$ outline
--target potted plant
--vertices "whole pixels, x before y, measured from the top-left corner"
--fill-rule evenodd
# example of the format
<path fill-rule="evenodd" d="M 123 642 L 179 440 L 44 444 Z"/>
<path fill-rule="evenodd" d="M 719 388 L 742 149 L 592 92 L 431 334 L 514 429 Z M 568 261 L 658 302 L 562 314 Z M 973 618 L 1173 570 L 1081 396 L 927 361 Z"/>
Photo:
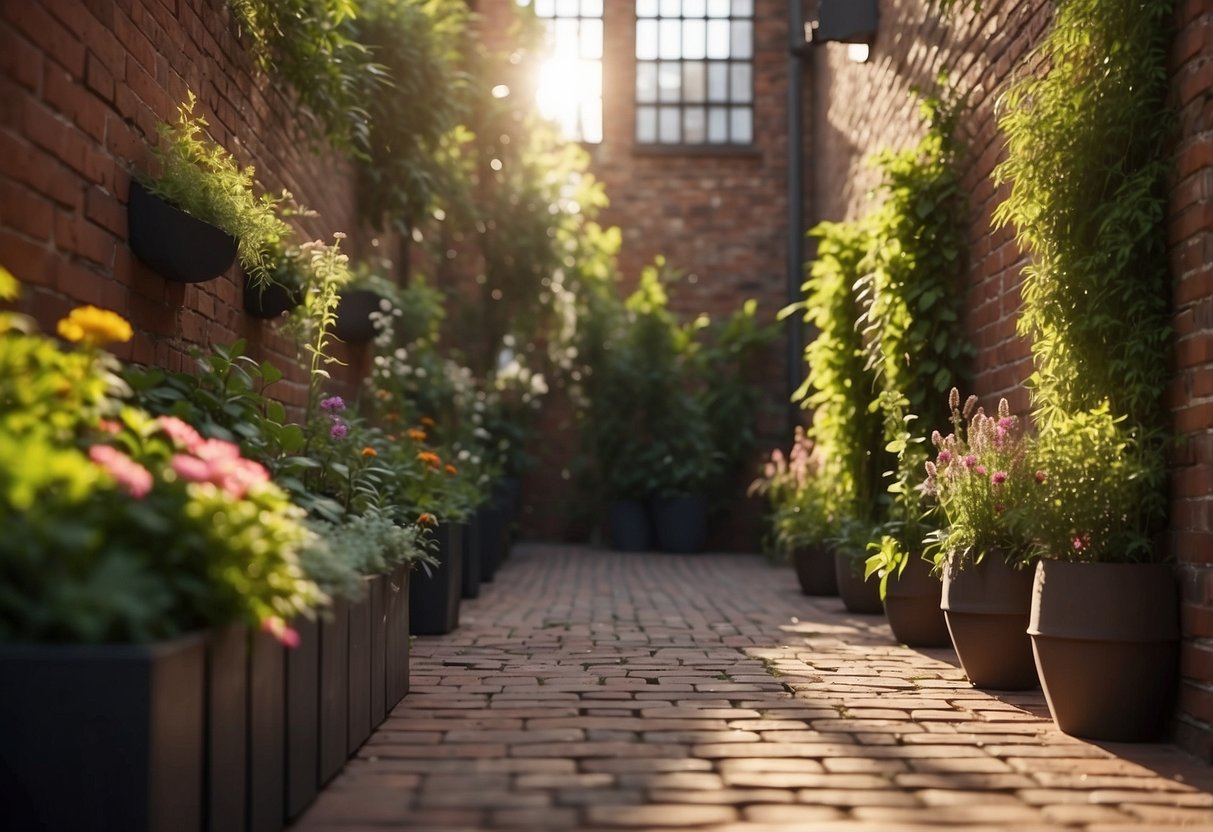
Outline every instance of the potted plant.
<path fill-rule="evenodd" d="M 1104 405 L 1076 413 L 1042 428 L 1033 454 L 1038 481 L 1026 519 L 1033 537 L 1033 554 L 1040 557 L 1035 576 L 1029 628 L 1038 671 L 1051 714 L 1061 730 L 1084 738 L 1139 742 L 1155 738 L 1164 732 L 1174 700 L 1179 644 L 1178 587 L 1170 564 L 1154 562 L 1150 520 L 1157 516 L 1164 465 L 1151 450 L 1152 445 Z"/>
<path fill-rule="evenodd" d="M 199 827 L 204 801 L 205 731 L 204 693 L 207 631 L 243 622 L 288 644 L 297 637 L 285 620 L 316 606 L 324 597 L 302 574 L 297 555 L 309 538 L 301 513 L 269 479 L 268 472 L 225 441 L 204 439 L 182 421 L 118 405 L 114 362 L 99 347 L 131 337 L 130 326 L 115 314 L 85 306 L 59 323 L 59 334 L 81 348 L 71 353 L 38 336 L 16 332 L 6 320 L 0 344 L 0 459 L 0 518 L 7 533 L 0 545 L 0 574 L 9 591 L 0 602 L 0 683 L 3 767 L 12 774 L 4 803 L 18 827 L 95 828 L 96 819 L 131 830 Z M 210 759 L 212 773 L 227 760 Z"/>
<path fill-rule="evenodd" d="M 379 274 L 372 271 L 364 262 L 354 272 L 352 281 L 342 289 L 336 311 L 336 318 L 333 332 L 338 339 L 347 343 L 365 343 L 374 338 L 381 327 L 381 316 L 389 314 L 396 304 L 397 292 L 395 285 Z"/>
<path fill-rule="evenodd" d="M 186 102 L 179 106 L 177 123 L 158 125 L 160 144 L 154 151 L 159 172 L 132 180 L 128 202 L 130 244 L 136 256 L 170 281 L 189 283 L 211 280 L 226 272 L 237 255 L 246 272 L 258 283 L 266 281 L 266 250 L 291 234 L 291 229 L 278 216 L 277 204 L 290 196 L 254 195 L 254 168 L 241 168 L 230 154 L 207 136 L 205 118 L 194 114 L 195 98 L 191 91 Z"/>
<path fill-rule="evenodd" d="M 652 497 L 652 518 L 656 541 L 661 551 L 688 554 L 702 551 L 706 542 L 709 511 L 709 491 L 720 470 L 721 457 L 715 450 L 703 410 L 703 402 L 699 397 L 680 389 L 675 381 L 668 403 L 654 410 L 649 441 L 636 460 L 641 471 L 647 472 L 649 493 Z"/>
<path fill-rule="evenodd" d="M 996 414 L 988 417 L 971 396 L 961 409 L 958 389 L 952 388 L 949 399 L 954 431 L 945 437 L 936 431 L 931 438 L 937 452 L 934 460 L 927 462 L 926 492 L 935 502 L 933 513 L 942 523 L 930 536 L 927 549 L 943 579 L 941 603 L 954 646 L 969 680 L 978 687 L 1013 691 L 1037 686 L 1037 678 L 1027 627 L 1031 603 L 1033 570 L 1026 567 L 1030 539 L 1024 535 L 1024 524 L 1016 521 L 1037 482 L 1028 457 L 1029 447 L 1016 417 L 1011 416 L 1006 398 L 1000 400 Z"/>
<path fill-rule="evenodd" d="M 248 274 L 245 275 L 242 300 L 245 312 L 256 318 L 268 320 L 282 317 L 301 304 L 307 279 L 300 273 L 304 267 L 303 253 L 297 246 L 281 244 L 273 247 L 266 255 L 267 265 L 263 279 L 259 280 Z"/>
<path fill-rule="evenodd" d="M 879 615 L 885 613 L 879 580 L 870 580 L 865 567 L 869 556 L 868 545 L 872 541 L 873 527 L 871 521 L 858 517 L 843 515 L 839 520 L 837 534 L 831 541 L 834 554 L 835 568 L 839 596 L 847 612 L 870 615 Z"/>

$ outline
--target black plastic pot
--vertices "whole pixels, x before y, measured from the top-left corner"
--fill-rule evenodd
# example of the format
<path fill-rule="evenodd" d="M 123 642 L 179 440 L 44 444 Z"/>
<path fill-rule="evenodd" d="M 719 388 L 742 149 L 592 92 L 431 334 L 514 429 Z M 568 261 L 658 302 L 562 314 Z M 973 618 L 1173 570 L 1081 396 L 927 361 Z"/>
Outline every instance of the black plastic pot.
<path fill-rule="evenodd" d="M 371 734 L 371 603 L 364 584 L 364 594 L 358 601 L 349 603 L 349 662 L 347 704 L 348 710 L 347 755 L 352 755 Z"/>
<path fill-rule="evenodd" d="M 620 551 L 636 552 L 649 551 L 652 547 L 652 534 L 648 510 L 644 500 L 620 499 L 611 502 L 608 509 L 609 534 L 613 549 Z"/>
<path fill-rule="evenodd" d="M 322 786 L 340 771 L 348 756 L 349 631 L 349 603 L 342 599 L 334 599 L 329 615 L 320 620 L 320 681 L 317 783 Z"/>
<path fill-rule="evenodd" d="M 259 286 L 246 276 L 243 292 L 243 309 L 251 316 L 262 319 L 274 319 L 282 316 L 300 304 L 301 300 L 298 291 L 288 289 L 277 283 Z"/>
<path fill-rule="evenodd" d="M 147 645 L 0 645 L 0 808 L 7 830 L 71 830 L 75 832 L 173 832 L 201 829 L 203 820 L 205 637 L 200 635 Z"/>
<path fill-rule="evenodd" d="M 481 557 L 481 578 L 483 582 L 492 582 L 503 560 L 506 543 L 506 525 L 504 511 L 498 506 L 492 503 L 488 503 L 477 509 L 479 528 L 478 533 Z"/>
<path fill-rule="evenodd" d="M 283 828 L 286 787 L 285 738 L 286 704 L 286 661 L 284 648 L 269 633 L 257 632 L 251 635 L 249 655 L 248 726 L 248 829 L 252 832 L 277 832 Z"/>
<path fill-rule="evenodd" d="M 689 554 L 703 551 L 707 536 L 709 501 L 705 495 L 689 494 L 660 499 L 654 501 L 653 523 L 657 541 L 661 550 L 670 553 Z"/>
<path fill-rule="evenodd" d="M 232 266 L 237 252 L 237 241 L 221 229 L 194 217 L 149 191 L 137 181 L 132 180 L 129 191 L 128 212 L 129 243 L 135 256 L 167 280 L 182 283 L 198 283 L 217 278 Z"/>
<path fill-rule="evenodd" d="M 376 335 L 376 328 L 370 317 L 373 312 L 381 311 L 380 306 L 383 297 L 370 290 L 353 290 L 341 294 L 336 311 L 336 319 L 333 331 L 337 338 L 346 343 L 361 343 L 371 340 Z"/>
<path fill-rule="evenodd" d="M 481 540 L 480 515 L 477 511 L 463 526 L 463 551 L 462 596 L 465 600 L 479 597 L 481 578 Z"/>
<path fill-rule="evenodd" d="M 802 593 L 809 596 L 834 596 L 838 594 L 838 583 L 834 553 L 830 547 L 823 543 L 794 548 L 791 557 Z"/>
<path fill-rule="evenodd" d="M 440 563 L 427 576 L 423 570 L 413 574 L 410 589 L 410 632 L 417 635 L 433 635 L 449 633 L 458 626 L 460 605 L 462 594 L 462 526 L 444 521 L 436 528 L 435 536 L 438 543 L 437 557 Z"/>
<path fill-rule="evenodd" d="M 286 725 L 286 816 L 291 820 L 299 816 L 314 799 L 318 791 L 317 782 L 319 747 L 320 675 L 320 626 L 318 621 L 299 618 L 291 623 L 300 637 L 299 645 L 286 653 L 287 688 L 286 693 L 287 720 Z"/>
<path fill-rule="evenodd" d="M 409 626 L 409 586 L 411 575 L 407 567 L 399 566 L 390 573 L 386 586 L 385 677 L 386 710 L 390 713 L 408 691 L 409 683 L 410 633 Z"/>
<path fill-rule="evenodd" d="M 208 632 L 206 647 L 206 767 L 204 783 L 205 827 L 210 832 L 243 832 L 246 828 L 246 782 L 248 690 L 248 632 L 243 626 L 238 625 Z"/>

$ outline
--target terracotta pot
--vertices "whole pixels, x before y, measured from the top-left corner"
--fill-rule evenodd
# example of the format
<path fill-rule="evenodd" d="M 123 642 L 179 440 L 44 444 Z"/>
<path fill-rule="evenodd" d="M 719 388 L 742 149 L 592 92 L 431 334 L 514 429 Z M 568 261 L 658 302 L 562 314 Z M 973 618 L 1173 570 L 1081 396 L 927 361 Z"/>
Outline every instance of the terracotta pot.
<path fill-rule="evenodd" d="M 864 581 L 862 561 L 853 560 L 840 552 L 834 554 L 838 593 L 847 611 L 862 614 L 883 614 L 883 607 L 879 593 L 878 581 Z"/>
<path fill-rule="evenodd" d="M 915 553 L 910 555 L 909 563 L 899 576 L 892 576 L 887 583 L 884 604 L 885 612 L 894 636 L 901 643 L 914 647 L 942 647 L 952 645 L 943 611 L 940 606 L 942 590 L 941 581 L 930 574 L 931 565 Z"/>
<path fill-rule="evenodd" d="M 977 565 L 970 564 L 961 569 L 946 569 L 943 580 L 941 604 L 953 644 L 968 678 L 976 687 L 1000 690 L 1022 690 L 1036 687 L 1038 682 L 1031 644 L 1027 629 L 1031 604 L 1034 570 L 1009 566 L 1001 549 L 987 553 Z"/>
<path fill-rule="evenodd" d="M 835 556 L 830 547 L 821 543 L 794 548 L 791 556 L 802 593 L 809 596 L 834 596 L 839 594 L 839 589 Z"/>
<path fill-rule="evenodd" d="M 1179 645 L 1178 589 L 1172 568 L 1165 564 L 1075 563 L 1044 559 L 1038 563 L 1034 581 L 1029 629 L 1037 667 L 1050 712 L 1062 732 L 1089 739 L 1117 741 L 1150 741 L 1163 736 L 1174 705 Z"/>

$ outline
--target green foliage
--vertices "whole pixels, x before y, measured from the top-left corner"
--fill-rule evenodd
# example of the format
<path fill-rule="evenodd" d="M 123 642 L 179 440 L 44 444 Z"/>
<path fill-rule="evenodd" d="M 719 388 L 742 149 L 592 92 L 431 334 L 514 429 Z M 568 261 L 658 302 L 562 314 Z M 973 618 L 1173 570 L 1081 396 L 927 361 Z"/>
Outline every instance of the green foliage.
<path fill-rule="evenodd" d="M 1030 381 L 1034 416 L 1040 433 L 1041 466 L 1048 474 L 1057 500 L 1082 499 L 1085 505 L 1047 505 L 1049 525 L 1071 516 L 1072 528 L 1050 528 L 1041 555 L 1082 559 L 1140 559 L 1149 557 L 1144 535 L 1161 527 L 1165 517 L 1166 421 L 1163 398 L 1169 375 L 1168 267 L 1165 219 L 1170 156 L 1166 146 L 1175 120 L 1167 102 L 1169 76 L 1167 59 L 1173 0 L 1063 0 L 1030 65 L 1047 67 L 1043 73 L 1021 75 L 1009 90 L 1000 124 L 1007 137 L 1008 157 L 994 172 L 998 183 L 1011 183 L 1010 197 L 994 212 L 998 225 L 1014 225 L 1019 243 L 1033 258 L 1024 271 L 1020 333 L 1031 338 L 1036 370 Z M 1049 467 L 1050 449 L 1066 474 L 1058 477 Z M 1067 548 L 1065 535 L 1090 544 Z M 1115 453 L 1122 453 L 1127 471 L 1117 467 Z M 1080 466 L 1079 450 L 1091 456 Z"/>
<path fill-rule="evenodd" d="M 1049 430 L 1042 431 L 1034 449 L 1033 459 L 1043 481 L 1032 491 L 1026 533 L 1034 540 L 1034 555 L 1065 560 L 1115 562 L 1149 561 L 1153 553 L 1151 531 L 1165 507 L 1165 493 L 1159 472 L 1166 470 L 1154 456 L 1154 452 L 1142 443 L 1125 416 L 1114 416 L 1106 402 L 1090 410 L 1079 411 Z"/>
<path fill-rule="evenodd" d="M 301 553 L 301 561 L 305 572 L 330 596 L 356 600 L 362 596 L 365 586 L 362 577 L 386 573 L 398 565 L 421 566 L 427 569 L 437 564 L 432 554 L 433 543 L 422 529 L 416 525 L 400 526 L 389 517 L 376 513 L 369 513 L 338 524 L 314 520 L 308 524 L 316 537 Z"/>
<path fill-rule="evenodd" d="M 917 146 L 901 153 L 882 152 L 875 160 L 884 175 L 879 192 L 884 198 L 882 205 L 869 219 L 869 253 L 859 268 L 865 273 L 858 284 L 869 367 L 876 373 L 880 389 L 905 397 L 909 412 L 916 414 L 928 430 L 944 427 L 948 418 L 942 404 L 972 354 L 972 346 L 961 337 L 959 326 L 960 280 L 964 266 L 967 236 L 966 205 L 960 190 L 957 160 L 960 150 L 954 135 L 963 102 L 927 97 L 920 106 L 929 128 Z"/>
<path fill-rule="evenodd" d="M 837 534 L 840 518 L 832 513 L 837 501 L 832 499 L 832 484 L 821 474 L 822 459 L 802 426 L 796 426 L 792 447 L 786 456 L 781 449 L 775 449 L 763 469 L 763 475 L 751 484 L 749 493 L 763 495 L 771 508 L 770 527 L 775 554 L 785 557 L 798 547 L 819 544 L 832 538 Z"/>
<path fill-rule="evenodd" d="M 249 38 L 252 54 L 264 72 L 290 85 L 315 119 L 308 130 L 313 136 L 326 136 L 337 147 L 352 149 L 365 144 L 369 133 L 367 103 L 372 96 L 389 94 L 383 83 L 383 69 L 372 61 L 373 56 L 369 47 L 355 39 L 350 26 L 359 13 L 358 0 L 227 0 L 241 32 Z"/>
<path fill-rule="evenodd" d="M 274 198 L 267 194 L 255 195 L 253 166 L 241 167 L 230 153 L 210 139 L 205 118 L 194 113 L 196 97 L 190 92 L 187 101 L 178 107 L 178 119 L 174 124 L 158 124 L 160 143 L 154 151 L 161 171 L 156 175 L 141 178 L 149 190 L 197 218 L 216 226 L 237 239 L 240 263 L 255 280 L 265 282 L 272 264 L 269 253 L 280 248 L 293 230 L 279 218 L 279 205 L 290 200 L 289 193 Z"/>

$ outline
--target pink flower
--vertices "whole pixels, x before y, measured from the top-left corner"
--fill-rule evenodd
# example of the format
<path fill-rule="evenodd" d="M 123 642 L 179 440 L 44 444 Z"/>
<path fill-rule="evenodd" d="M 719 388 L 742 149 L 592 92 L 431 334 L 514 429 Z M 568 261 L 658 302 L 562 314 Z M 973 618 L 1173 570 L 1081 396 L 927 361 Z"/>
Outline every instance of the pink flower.
<path fill-rule="evenodd" d="M 344 423 L 340 421 L 335 421 L 330 430 L 330 434 L 331 438 L 339 440 L 345 438 L 348 434 L 348 426 Z"/>
<path fill-rule="evenodd" d="M 268 617 L 261 622 L 261 629 L 271 635 L 283 645 L 292 649 L 298 647 L 300 643 L 300 637 L 298 632 L 286 624 L 280 617 Z"/>
<path fill-rule="evenodd" d="M 1087 546 L 1086 540 L 1081 536 L 1075 535 L 1072 540 L 1072 545 L 1075 550 L 1080 552 L 1086 548 Z"/>
<path fill-rule="evenodd" d="M 982 465 L 976 465 L 973 470 L 976 474 L 980 476 L 985 476 L 987 472 L 986 466 Z"/>
<path fill-rule="evenodd" d="M 122 427 L 119 423 L 112 420 L 102 419 L 98 423 L 98 427 L 102 432 L 113 435 L 120 433 L 122 429 Z"/>
<path fill-rule="evenodd" d="M 1038 484 L 1044 484 L 1048 478 L 1046 474 L 1043 470 L 1039 470 L 1035 472 L 1035 479 Z"/>
<path fill-rule="evenodd" d="M 334 396 L 320 401 L 319 405 L 321 409 L 331 413 L 335 413 L 343 411 L 346 405 L 340 396 Z"/>
<path fill-rule="evenodd" d="M 173 440 L 175 444 L 193 453 L 203 440 L 199 433 L 190 425 L 177 417 L 169 416 L 162 416 L 157 421 L 161 429 Z"/>
<path fill-rule="evenodd" d="M 94 445 L 89 450 L 89 456 L 92 461 L 105 469 L 109 475 L 135 499 L 143 499 L 152 488 L 153 478 L 148 470 L 118 450 L 106 445 Z"/>
<path fill-rule="evenodd" d="M 952 452 L 945 450 L 941 450 L 938 455 L 938 463 L 941 465 L 945 465 L 951 461 L 953 457 Z"/>
<path fill-rule="evenodd" d="M 1007 473 L 1004 471 L 995 471 L 992 476 L 991 479 L 992 484 L 996 485 L 1001 485 L 1005 483 L 1007 479 Z"/>
<path fill-rule="evenodd" d="M 962 462 L 966 468 L 972 468 L 976 463 L 976 458 L 973 454 L 968 454 L 963 457 Z"/>
<path fill-rule="evenodd" d="M 188 481 L 213 484 L 235 499 L 243 499 L 250 488 L 269 481 L 269 472 L 258 463 L 243 458 L 236 444 L 217 439 L 204 440 L 196 447 L 194 455 L 178 454 L 171 459 L 170 465 L 179 476 Z"/>

